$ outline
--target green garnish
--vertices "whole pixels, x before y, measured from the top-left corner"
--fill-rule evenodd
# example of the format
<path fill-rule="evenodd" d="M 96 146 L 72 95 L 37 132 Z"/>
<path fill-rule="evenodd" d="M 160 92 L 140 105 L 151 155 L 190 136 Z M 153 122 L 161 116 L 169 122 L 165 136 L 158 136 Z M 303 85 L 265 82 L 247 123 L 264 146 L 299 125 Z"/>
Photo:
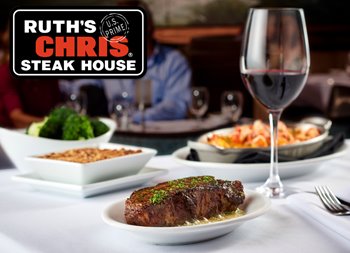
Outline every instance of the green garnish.
<path fill-rule="evenodd" d="M 213 176 L 198 176 L 200 177 L 195 177 L 179 179 L 170 181 L 166 183 L 165 189 L 153 190 L 151 192 L 151 197 L 149 197 L 149 199 L 150 203 L 154 204 L 158 204 L 160 203 L 169 196 L 173 192 L 189 188 L 194 188 L 203 184 L 205 185 L 212 184 L 216 184 L 216 181 L 217 182 Z M 145 196 L 139 196 L 141 199 Z"/>
<path fill-rule="evenodd" d="M 153 204 L 158 204 L 162 202 L 167 196 L 168 195 L 167 191 L 163 190 L 155 190 L 153 193 L 153 194 L 150 199 L 150 202 Z"/>

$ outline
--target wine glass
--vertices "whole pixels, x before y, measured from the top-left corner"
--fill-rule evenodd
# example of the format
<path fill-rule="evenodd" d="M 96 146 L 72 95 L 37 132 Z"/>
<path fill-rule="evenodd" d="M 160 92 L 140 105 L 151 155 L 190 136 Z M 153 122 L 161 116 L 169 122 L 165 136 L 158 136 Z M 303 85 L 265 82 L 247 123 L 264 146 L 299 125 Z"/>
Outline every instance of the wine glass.
<path fill-rule="evenodd" d="M 243 100 L 243 96 L 241 92 L 237 91 L 224 91 L 221 96 L 221 114 L 226 118 L 234 122 L 238 120 L 242 113 Z"/>
<path fill-rule="evenodd" d="M 270 174 L 265 184 L 258 188 L 257 190 L 270 197 L 281 198 L 285 196 L 286 192 L 280 179 L 278 169 L 278 121 L 284 108 L 285 108 L 299 95 L 306 81 L 308 75 L 310 64 L 310 58 L 308 40 L 304 15 L 303 10 L 295 8 L 252 8 L 249 13 L 246 25 L 240 60 L 240 67 L 241 75 L 245 85 L 253 97 L 266 108 L 269 114 L 270 132 L 271 137 L 270 140 L 271 158 L 270 163 Z"/>
<path fill-rule="evenodd" d="M 144 131 L 146 130 L 145 115 L 146 109 L 152 106 L 152 80 L 143 78 L 141 79 L 137 79 L 135 82 L 135 102 L 137 106 L 138 110 L 141 114 L 141 122 L 142 130 Z"/>
<path fill-rule="evenodd" d="M 64 106 L 65 106 L 74 110 L 78 113 L 85 115 L 87 112 L 87 99 L 86 94 L 82 94 L 79 92 L 69 91 L 71 92 L 66 92 L 63 96 Z"/>
<path fill-rule="evenodd" d="M 111 117 L 115 120 L 117 124 L 117 128 L 120 130 L 127 130 L 129 127 L 131 120 L 133 108 L 132 107 L 131 99 L 129 95 L 125 90 L 121 94 L 114 97 L 112 105 L 112 112 Z"/>
<path fill-rule="evenodd" d="M 197 121 L 200 121 L 201 117 L 203 117 L 206 112 L 207 112 L 209 104 L 209 93 L 207 88 L 205 87 L 192 87 L 191 94 L 191 98 L 192 100 L 190 108 L 190 112 L 196 117 Z"/>

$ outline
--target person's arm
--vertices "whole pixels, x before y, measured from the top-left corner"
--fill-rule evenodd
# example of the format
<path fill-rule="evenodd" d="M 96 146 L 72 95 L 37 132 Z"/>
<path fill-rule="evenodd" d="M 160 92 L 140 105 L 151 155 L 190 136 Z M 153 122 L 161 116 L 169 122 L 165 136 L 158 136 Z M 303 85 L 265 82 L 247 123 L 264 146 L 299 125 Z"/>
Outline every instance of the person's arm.
<path fill-rule="evenodd" d="M 16 108 L 12 110 L 9 115 L 12 122 L 15 128 L 23 128 L 28 127 L 31 123 L 40 121 L 44 120 L 42 118 L 30 115 L 23 112 L 21 108 Z"/>
<path fill-rule="evenodd" d="M 177 57 L 174 59 L 172 59 L 172 66 L 169 68 L 165 82 L 165 92 L 163 100 L 159 103 L 153 106 L 145 111 L 145 121 L 169 120 L 182 119 L 186 117 L 191 97 L 190 98 L 190 93 L 191 71 L 186 60 L 185 61 L 184 57 L 177 53 Z M 141 112 L 136 112 L 133 117 L 133 121 L 136 123 L 141 123 Z"/>
<path fill-rule="evenodd" d="M 7 65 L 0 66 L 0 95 L 4 109 L 3 113 L 6 113 L 8 118 L 11 120 L 12 124 L 15 128 L 21 128 L 29 126 L 32 122 L 41 120 L 42 119 L 37 117 L 29 115 L 23 112 L 20 100 L 18 95 L 14 87 Z"/>
<path fill-rule="evenodd" d="M 6 89 L 6 94 L 4 94 L 3 98 L 6 110 L 9 117 L 12 122 L 13 126 L 16 128 L 23 128 L 28 126 L 33 122 L 40 121 L 43 119 L 38 117 L 27 114 L 23 112 L 19 98 L 15 90 L 10 86 Z"/>

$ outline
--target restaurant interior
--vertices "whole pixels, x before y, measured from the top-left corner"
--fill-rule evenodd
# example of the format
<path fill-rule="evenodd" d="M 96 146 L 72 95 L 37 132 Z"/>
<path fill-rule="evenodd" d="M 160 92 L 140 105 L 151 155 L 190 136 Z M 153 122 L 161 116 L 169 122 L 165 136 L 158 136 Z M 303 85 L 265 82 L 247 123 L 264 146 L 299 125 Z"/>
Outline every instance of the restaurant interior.
<path fill-rule="evenodd" d="M 165 252 L 229 252 L 240 250 L 244 252 L 350 252 L 350 219 L 329 214 L 335 203 L 325 207 L 315 193 L 315 185 L 329 185 L 340 199 L 344 213 L 350 214 L 349 160 L 350 116 L 350 30 L 349 5 L 346 1 L 332 0 L 190 0 L 51 0 L 13 0 L 2 3 L 0 10 L 0 197 L 0 246 L 0 252 Z M 135 6 L 145 10 L 147 27 L 147 71 L 144 77 L 136 79 L 92 77 L 76 79 L 68 78 L 14 77 L 10 70 L 11 32 L 11 11 L 22 6 L 46 8 L 69 7 L 127 8 Z M 250 42 L 254 21 L 252 9 L 273 11 L 303 9 L 306 25 L 294 34 L 302 37 L 302 70 L 292 68 L 286 75 L 302 74 L 304 80 L 293 98 L 281 105 L 272 104 L 273 97 L 267 103 L 252 82 L 248 67 L 250 43 L 262 44 L 258 40 Z M 134 190 L 168 181 L 166 186 L 158 186 L 143 195 L 151 194 L 152 207 L 164 200 L 177 187 L 194 206 L 200 197 L 191 191 L 203 182 L 206 188 L 210 176 L 225 180 L 241 180 L 247 191 L 242 222 L 237 218 L 225 218 L 217 223 L 206 220 L 210 225 L 202 223 L 182 225 L 160 230 L 152 225 L 139 225 L 146 221 L 135 215 L 137 207 L 133 207 L 136 196 Z M 66 160 L 55 163 L 54 153 L 64 156 L 75 148 L 96 148 L 101 150 L 122 149 L 122 156 L 133 158 L 118 161 L 114 158 L 101 158 L 106 164 Z M 168 226 L 151 217 L 165 217 L 169 209 L 148 210 L 147 218 L 160 226 Z M 43 132 L 60 116 L 63 121 L 57 133 Z M 87 134 L 78 124 L 88 124 L 91 129 Z M 115 203 L 104 209 L 108 204 L 129 197 L 125 204 Z M 114 167 L 130 170 L 111 174 Z M 183 191 L 183 185 L 192 186 L 190 194 Z M 266 73 L 274 80 L 271 73 L 280 69 L 272 67 Z M 295 27 L 303 25 L 303 15 Z M 259 131 L 249 136 L 243 131 Z M 321 196 L 323 189 L 317 188 L 316 192 Z M 245 147 L 242 138 L 251 144 Z M 217 192 L 213 187 L 207 192 Z M 72 128 L 77 129 L 75 133 L 69 132 Z M 204 203 L 216 202 L 217 198 Z"/>

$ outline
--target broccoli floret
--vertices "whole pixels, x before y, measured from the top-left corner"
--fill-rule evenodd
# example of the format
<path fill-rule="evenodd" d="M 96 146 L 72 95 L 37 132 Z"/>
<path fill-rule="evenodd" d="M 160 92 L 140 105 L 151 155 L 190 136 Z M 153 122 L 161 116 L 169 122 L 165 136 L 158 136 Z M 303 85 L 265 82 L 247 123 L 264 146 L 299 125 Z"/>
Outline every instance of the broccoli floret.
<path fill-rule="evenodd" d="M 100 121 L 97 119 L 92 119 L 90 122 L 93 128 L 95 138 L 96 137 L 102 135 L 107 132 L 109 131 L 109 127 L 104 123 Z"/>
<path fill-rule="evenodd" d="M 38 137 L 41 129 L 44 125 L 48 119 L 47 116 L 43 121 L 39 122 L 34 122 L 27 128 L 26 133 L 27 134 L 31 136 L 33 136 Z"/>
<path fill-rule="evenodd" d="M 93 138 L 94 134 L 93 129 L 89 120 L 87 116 L 81 116 L 77 114 L 71 114 L 66 120 L 63 126 L 63 130 L 62 139 L 65 140 L 79 140 Z"/>
<path fill-rule="evenodd" d="M 58 121 L 63 124 L 66 119 L 71 115 L 73 114 L 77 114 L 77 112 L 72 109 L 65 106 L 61 106 L 61 107 L 55 109 L 50 113 L 49 117 L 53 117 L 57 118 Z"/>
<path fill-rule="evenodd" d="M 59 107 L 61 108 L 54 109 L 49 115 L 47 120 L 40 130 L 39 135 L 41 137 L 51 138 L 56 139 L 61 139 L 62 137 L 62 128 L 67 118 L 71 115 L 77 115 L 77 113 L 72 109 L 65 107 Z"/>
<path fill-rule="evenodd" d="M 40 131 L 39 134 L 40 137 L 51 138 L 56 139 L 60 139 L 62 134 L 62 130 L 61 126 L 56 120 L 52 118 L 48 118 L 48 119 L 44 125 L 42 126 Z"/>

